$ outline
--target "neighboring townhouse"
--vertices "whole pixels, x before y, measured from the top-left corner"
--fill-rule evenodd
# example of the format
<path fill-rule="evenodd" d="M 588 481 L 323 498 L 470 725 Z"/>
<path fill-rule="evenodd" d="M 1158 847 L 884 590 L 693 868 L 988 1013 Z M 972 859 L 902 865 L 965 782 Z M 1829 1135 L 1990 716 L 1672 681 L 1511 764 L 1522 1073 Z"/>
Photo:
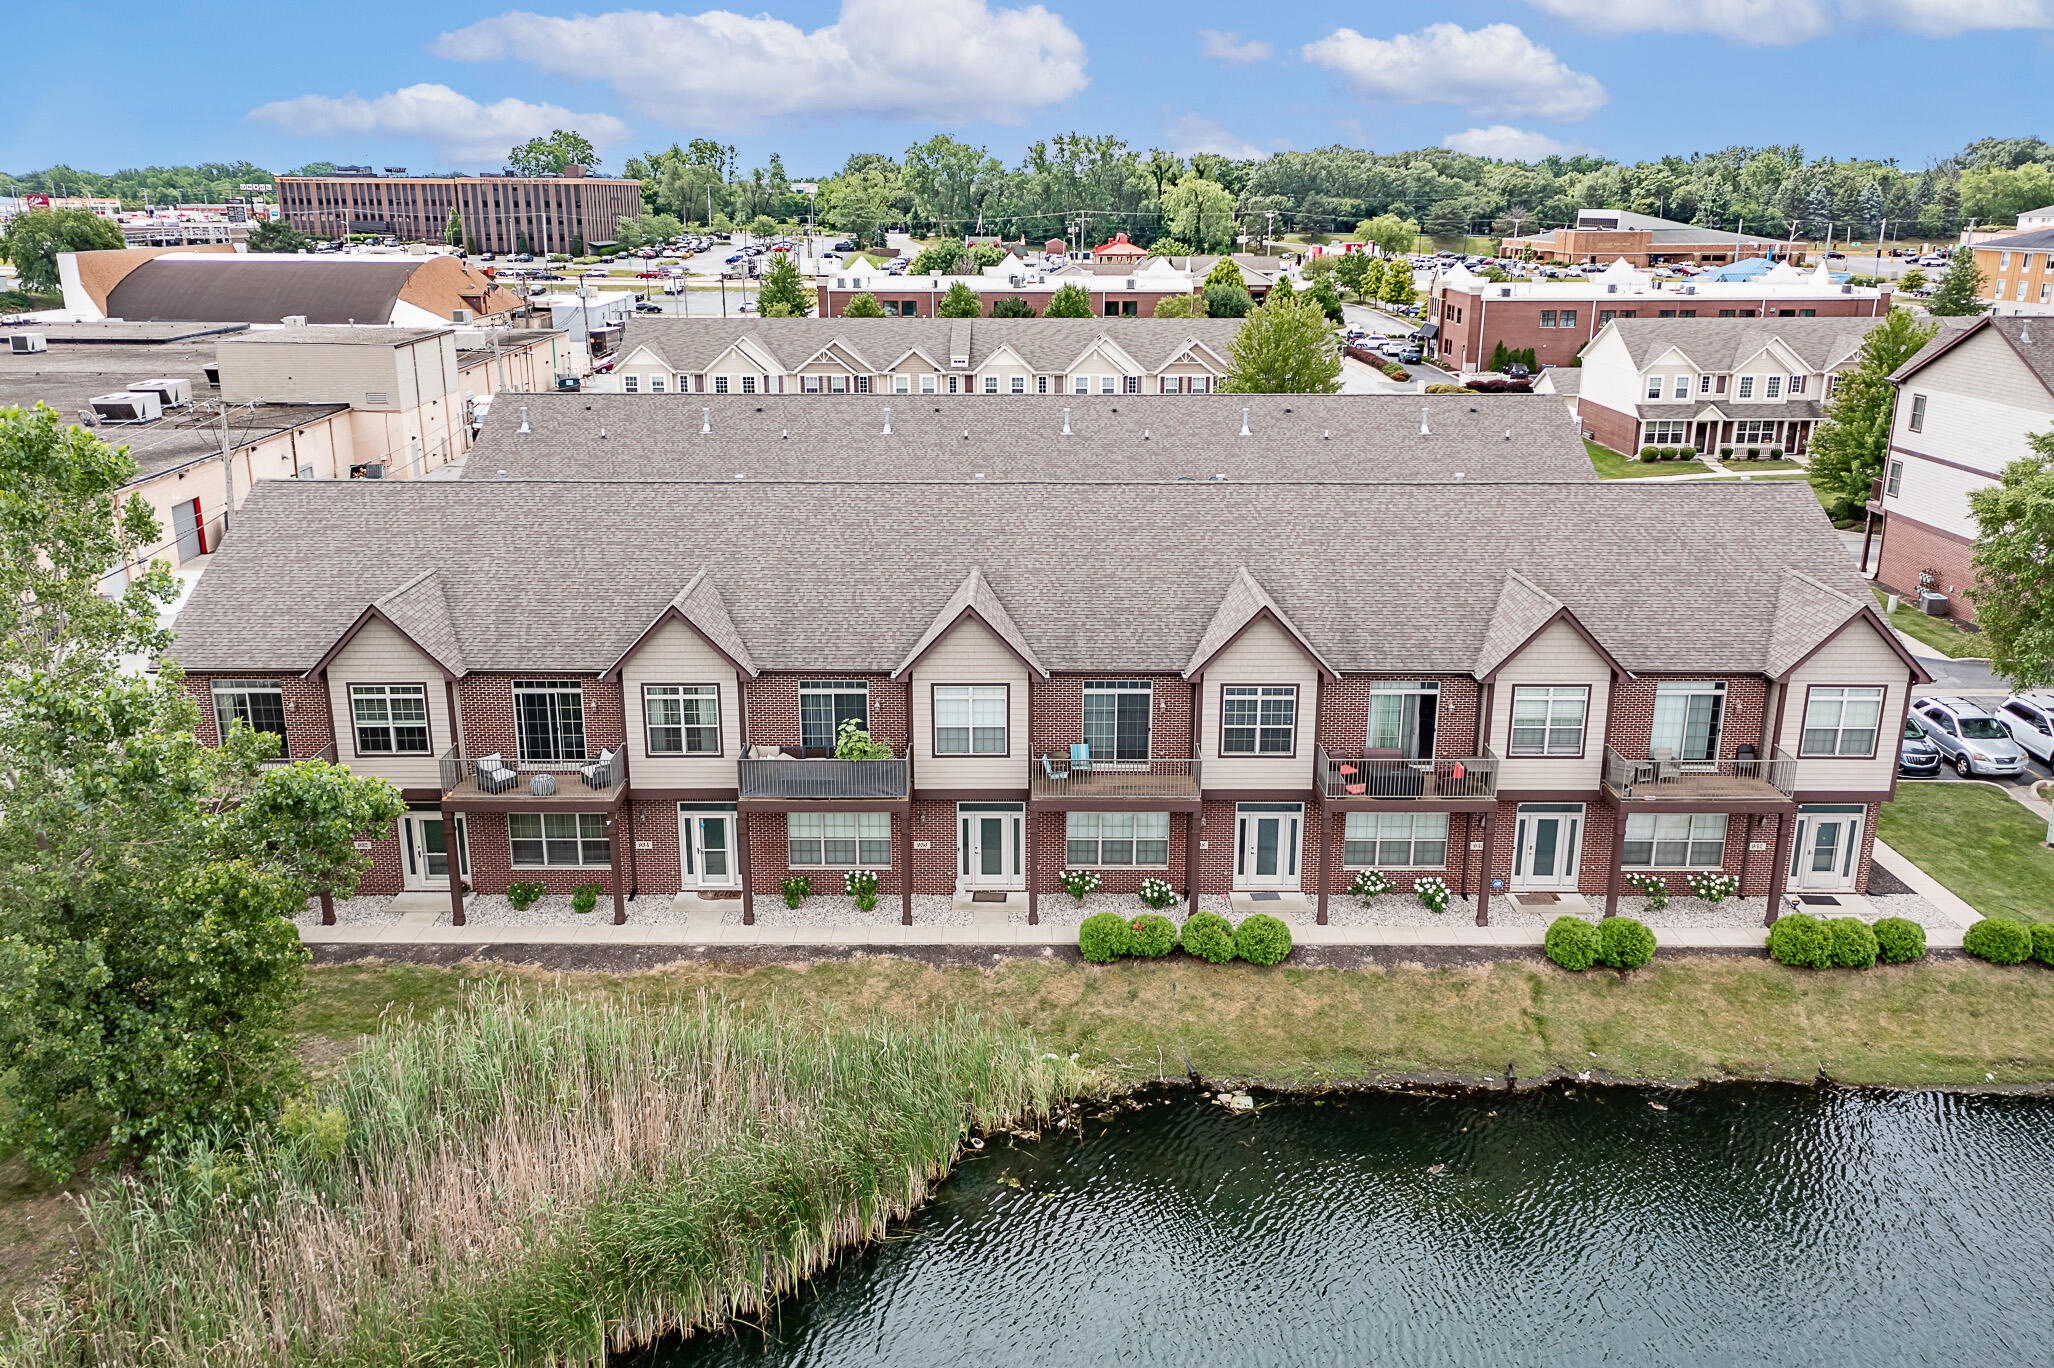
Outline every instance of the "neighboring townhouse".
<path fill-rule="evenodd" d="M 1611 450 L 1633 455 L 1645 447 L 1684 447 L 1723 454 L 1802 453 L 1839 378 L 1857 363 L 1862 343 L 1875 321 L 1867 318 L 1651 319 L 1616 319 L 1605 325 L 1582 354 L 1577 412 L 1585 433 Z"/>
<path fill-rule="evenodd" d="M 1514 351 L 1533 350 L 1538 366 L 1567 366 L 1604 325 L 1616 319 L 1728 319 L 1838 317 L 1881 318 L 1890 311 L 1890 291 L 1837 282 L 1822 264 L 1816 271 L 1801 271 L 1783 262 L 1751 280 L 1703 282 L 1660 278 L 1618 260 L 1589 279 L 1493 282 L 1459 265 L 1434 277 L 1418 333 L 1439 363 L 1468 373 L 1488 365 L 1499 343 Z"/>
<path fill-rule="evenodd" d="M 187 608 L 173 654 L 203 705 L 205 736 L 236 718 L 281 734 L 287 757 L 330 757 L 401 786 L 410 811 L 371 843 L 367 891 L 446 890 L 460 922 L 464 886 L 495 895 L 517 878 L 560 892 L 599 882 L 622 921 L 635 901 L 686 892 L 739 892 L 745 919 L 794 872 L 830 893 L 848 868 L 870 868 L 910 922 L 915 898 L 998 891 L 1036 914 L 1065 867 L 1098 869 L 1114 893 L 1161 876 L 1194 902 L 1269 893 L 1324 910 L 1360 869 L 1443 880 L 1481 916 L 1478 893 L 1580 891 L 1615 905 L 1625 872 L 1726 871 L 1753 897 L 1864 889 L 1878 806 L 1893 793 L 1897 736 L 1920 666 L 1896 642 L 1807 488 L 1785 484 L 1376 485 L 1101 484 L 509 481 L 266 484 Z M 889 758 L 833 759 L 838 731 L 852 721 L 891 749 Z"/>
<path fill-rule="evenodd" d="M 2036 229 L 2054 229 L 2054 204 L 2021 213 L 2016 217 L 2015 226 L 2019 231 L 2028 231 Z"/>
<path fill-rule="evenodd" d="M 1075 284 L 1090 294 L 1092 317 L 1151 317 L 1161 299 L 1193 294 L 1198 282 L 1164 258 L 1150 259 L 1123 273 L 1101 274 L 1084 263 L 1054 268 L 1010 259 L 974 275 L 952 275 L 934 271 L 926 275 L 892 274 L 860 257 L 817 285 L 817 314 L 823 318 L 839 318 L 856 295 L 870 293 L 890 316 L 934 318 L 940 301 L 959 283 L 978 295 L 986 316 L 1001 299 L 1020 298 L 1039 316 L 1057 290 Z"/>
<path fill-rule="evenodd" d="M 1232 365 L 1231 345 L 1241 326 L 1240 319 L 1138 319 L 1111 324 L 1099 319 L 1018 319 L 670 318 L 636 316 L 628 325 L 610 374 L 593 378 L 591 388 L 638 394 L 997 395 L 1200 394 L 1218 391 Z"/>
<path fill-rule="evenodd" d="M 1501 240 L 1502 253 L 1561 263 L 1624 261 L 1639 267 L 1681 263 L 1721 264 L 1749 256 L 1773 255 L 1789 246 L 1780 240 L 1708 228 L 1649 215 L 1617 210 L 1579 209 L 1574 225 Z"/>
<path fill-rule="evenodd" d="M 1970 492 L 1992 486 L 2007 465 L 2032 454 L 2028 438 L 2054 430 L 2054 319 L 1985 317 L 1939 334 L 1891 377 L 1897 388 L 1885 474 L 1872 495 L 1869 511 L 1882 519 L 1876 582 L 1907 597 L 1927 590 L 1945 595 L 1950 614 L 1973 621 L 1975 608 L 1965 595 L 1974 582 L 1971 556 L 1976 527 L 1967 505 Z"/>
<path fill-rule="evenodd" d="M 2054 226 L 1980 242 L 1973 247 L 1975 262 L 1983 277 L 1980 298 L 1990 302 L 1998 314 L 2035 315 L 2054 315 Z"/>
<path fill-rule="evenodd" d="M 782 480 L 893 482 L 1233 482 L 1245 484 L 1455 482 L 1579 483 L 1597 479 L 1575 425 L 1546 397 L 1453 395 L 1218 395 L 1201 398 L 1093 396 L 1023 409 L 1010 398 L 976 395 L 936 404 L 877 395 L 851 404 L 826 404 L 801 396 L 571 394 L 527 396 L 496 405 L 464 466 L 465 479 Z"/>

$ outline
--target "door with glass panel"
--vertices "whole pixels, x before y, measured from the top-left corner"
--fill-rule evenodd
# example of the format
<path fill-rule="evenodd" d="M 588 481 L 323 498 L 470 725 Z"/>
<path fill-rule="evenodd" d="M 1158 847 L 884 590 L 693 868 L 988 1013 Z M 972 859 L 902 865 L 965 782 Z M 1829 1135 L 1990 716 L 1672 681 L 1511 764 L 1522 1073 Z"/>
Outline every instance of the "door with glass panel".
<path fill-rule="evenodd" d="M 1016 803 L 964 803 L 958 805 L 959 885 L 970 890 L 1024 890 L 1024 805 Z"/>
<path fill-rule="evenodd" d="M 402 849 L 403 887 L 410 891 L 445 890 L 449 887 L 449 845 L 444 817 L 438 811 L 411 811 L 401 816 L 399 830 Z M 468 876 L 468 867 L 464 820 L 461 816 L 456 818 L 457 852 L 460 879 Z"/>
<path fill-rule="evenodd" d="M 1789 882 L 1794 889 L 1818 892 L 1854 891 L 1856 881 L 1865 809 L 1859 806 L 1817 805 L 1800 808 L 1793 838 Z"/>
<path fill-rule="evenodd" d="M 1650 758 L 1693 762 L 1717 761 L 1726 687 L 1724 681 L 1694 682 L 1662 682 L 1657 685 L 1650 740 Z"/>
<path fill-rule="evenodd" d="M 733 806 L 699 806 L 681 803 L 679 812 L 682 885 L 685 889 L 734 889 L 740 886 L 739 865 L 736 847 L 736 815 Z"/>
<path fill-rule="evenodd" d="M 1294 890 L 1300 886 L 1300 850 L 1303 822 L 1303 805 L 1252 803 L 1237 806 L 1237 842 L 1234 887 L 1243 891 Z"/>
<path fill-rule="evenodd" d="M 1515 834 L 1515 862 L 1510 886 L 1513 891 L 1574 891 L 1577 881 L 1584 811 L 1581 804 L 1527 804 L 1518 809 Z"/>

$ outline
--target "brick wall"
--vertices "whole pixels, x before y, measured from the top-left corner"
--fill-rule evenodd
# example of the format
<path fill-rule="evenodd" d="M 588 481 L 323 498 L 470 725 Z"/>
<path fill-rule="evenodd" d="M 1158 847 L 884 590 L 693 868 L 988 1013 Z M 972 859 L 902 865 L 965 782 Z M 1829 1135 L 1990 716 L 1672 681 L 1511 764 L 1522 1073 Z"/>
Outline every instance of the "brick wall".
<path fill-rule="evenodd" d="M 1402 676 L 1346 676 L 1341 679 L 1324 681 L 1320 690 L 1317 743 L 1336 753 L 1357 754 L 1367 745 L 1370 701 L 1375 683 L 1380 679 L 1420 680 L 1422 676 L 1415 674 Z M 1440 689 L 1436 710 L 1434 754 L 1441 757 L 1462 757 L 1474 754 L 1481 687 L 1474 679 L 1463 676 L 1439 677 Z"/>
<path fill-rule="evenodd" d="M 904 755 L 908 744 L 907 693 L 905 681 L 893 681 L 886 675 L 820 671 L 802 675 L 763 675 L 746 683 L 744 690 L 748 744 L 798 745 L 802 740 L 798 686 L 804 680 L 864 680 L 868 686 L 869 730 L 873 738 L 891 742 L 897 754 Z"/>
<path fill-rule="evenodd" d="M 781 897 L 780 883 L 788 874 L 802 873 L 811 877 L 815 894 L 843 895 L 845 867 L 791 867 L 788 862 L 786 813 L 751 813 L 746 821 L 751 888 L 755 898 L 776 901 Z M 897 813 L 891 814 L 892 867 L 878 870 L 880 897 L 899 897 L 905 872 L 901 863 L 901 840 L 905 838 L 904 817 Z M 949 845 L 940 855 L 944 863 L 953 859 L 953 837 L 948 834 L 948 826 L 931 823 L 914 828 L 919 838 Z M 931 852 L 917 852 L 914 892 L 947 893 L 953 889 L 953 872 L 945 885 L 922 887 L 923 862 L 934 859 Z"/>
<path fill-rule="evenodd" d="M 1187 815 L 1173 812 L 1169 817 L 1169 854 L 1167 867 L 1082 866 L 1094 869 L 1102 878 L 1101 892 L 1116 894 L 1137 893 L 1143 880 L 1155 878 L 1167 881 L 1181 896 L 1185 896 L 1185 834 Z M 1062 812 L 1029 813 L 1030 835 L 1037 843 L 1038 883 L 1041 896 L 1066 897 L 1059 877 L 1067 865 L 1066 838 L 1066 814 Z M 1202 891 L 1225 892 L 1224 886 Z"/>
<path fill-rule="evenodd" d="M 1886 513 L 1876 582 L 1888 591 L 1896 592 L 1915 604 L 1921 574 L 1928 569 L 1937 570 L 1935 588 L 1950 596 L 1949 613 L 1966 621 L 1974 621 L 1974 608 L 1964 592 L 1974 583 L 1971 545 L 1960 538 L 1895 513 Z"/>
<path fill-rule="evenodd" d="M 1030 755 L 1067 756 L 1070 745 L 1082 742 L 1082 692 L 1086 676 L 1056 676 L 1044 681 L 1030 680 Z M 1160 759 L 1186 758 L 1192 754 L 1191 724 L 1196 685 L 1176 675 L 1101 675 L 1088 678 L 1149 679 L 1153 690 L 1150 742 L 1152 757 Z"/>
<path fill-rule="evenodd" d="M 1670 681 L 1725 682 L 1726 694 L 1718 741 L 1718 757 L 1734 760 L 1741 745 L 1754 745 L 1760 752 L 1765 722 L 1767 681 L 1758 676 L 1730 675 L 1681 675 L 1667 677 Z M 1648 675 L 1614 684 L 1608 713 L 1605 743 L 1631 758 L 1646 757 L 1650 746 L 1655 699 L 1663 677 Z"/>
<path fill-rule="evenodd" d="M 512 689 L 514 675 L 472 675 L 458 681 L 456 687 L 463 724 L 463 754 L 473 757 L 498 752 L 510 758 L 518 756 L 518 740 Z M 620 682 L 587 677 L 581 679 L 586 743 L 590 753 L 623 745 L 625 736 L 624 707 Z M 518 678 L 529 679 L 541 676 L 523 675 Z"/>
<path fill-rule="evenodd" d="M 507 814 L 496 812 L 471 812 L 463 814 L 466 823 L 472 886 L 483 894 L 504 894 L 510 881 L 518 880 L 541 883 L 550 894 L 569 894 L 582 884 L 599 883 L 604 899 L 610 899 L 614 883 L 609 867 L 515 867 L 512 863 Z M 610 840 L 633 839 L 624 832 L 625 824 L 617 820 L 609 832 Z M 624 881 L 627 875 L 628 848 L 620 850 Z"/>
<path fill-rule="evenodd" d="M 230 676 L 188 675 L 181 686 L 194 698 L 200 713 L 194 734 L 204 744 L 217 746 L 220 742 L 211 688 L 217 678 L 252 679 L 274 679 L 280 684 L 285 710 L 288 756 L 311 756 L 334 742 L 333 720 L 324 683 L 302 678 L 298 675 L 247 674 Z"/>
<path fill-rule="evenodd" d="M 1579 423 L 1597 442 L 1611 450 L 1628 455 L 1637 454 L 1640 424 L 1636 415 L 1624 414 L 1596 404 L 1587 399 L 1579 399 L 1577 411 Z"/>

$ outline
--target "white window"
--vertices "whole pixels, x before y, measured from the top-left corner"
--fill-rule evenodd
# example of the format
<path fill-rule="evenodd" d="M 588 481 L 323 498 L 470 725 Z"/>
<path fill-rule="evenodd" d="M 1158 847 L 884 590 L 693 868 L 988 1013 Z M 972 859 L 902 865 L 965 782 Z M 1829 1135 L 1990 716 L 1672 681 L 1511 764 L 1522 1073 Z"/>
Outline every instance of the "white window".
<path fill-rule="evenodd" d="M 1793 396 L 1801 395 L 1805 392 L 1806 384 L 1805 375 L 1792 375 L 1789 379 L 1788 393 Z"/>
<path fill-rule="evenodd" d="M 1725 682 L 1663 682 L 1658 683 L 1653 713 L 1650 744 L 1651 751 L 1665 751 L 1669 758 L 1692 760 L 1717 759 L 1726 688 Z"/>
<path fill-rule="evenodd" d="M 1701 395 L 1710 394 L 1712 390 L 1713 378 L 1710 374 L 1700 375 L 1698 393 Z"/>
<path fill-rule="evenodd" d="M 610 846 L 605 815 L 596 813 L 512 813 L 508 816 L 511 862 L 514 866 L 604 867 L 610 865 Z"/>
<path fill-rule="evenodd" d="M 1771 400 L 1779 399 L 1781 395 L 1782 377 L 1778 375 L 1771 375 L 1765 378 L 1765 398 Z"/>
<path fill-rule="evenodd" d="M 801 721 L 802 746 L 809 750 L 832 751 L 843 722 L 854 721 L 861 729 L 868 730 L 867 685 L 863 680 L 802 681 L 799 692 Z"/>
<path fill-rule="evenodd" d="M 743 394 L 753 394 L 757 392 L 757 377 L 753 375 L 744 375 L 741 379 L 741 389 Z"/>
<path fill-rule="evenodd" d="M 938 393 L 938 377 L 932 374 L 921 374 L 920 379 L 920 393 L 930 395 Z"/>
<path fill-rule="evenodd" d="M 788 865 L 793 866 L 829 866 L 874 868 L 888 868 L 891 862 L 891 831 L 889 812 L 859 812 L 855 813 L 793 813 L 788 816 Z"/>
<path fill-rule="evenodd" d="M 1011 377 L 1010 390 L 1013 394 L 1024 394 L 1026 376 L 1016 374 Z"/>
<path fill-rule="evenodd" d="M 1892 459 L 1888 464 L 1885 490 L 1888 496 L 1895 497 L 1900 494 L 1904 465 L 1904 461 Z"/>
<path fill-rule="evenodd" d="M 1295 710 L 1297 690 L 1295 686 L 1223 686 L 1220 750 L 1221 755 L 1291 755 L 1295 748 Z"/>
<path fill-rule="evenodd" d="M 1403 758 L 1419 758 L 1433 755 L 1439 691 L 1438 681 L 1376 681 L 1371 686 L 1367 740 L 1368 748 L 1396 750 Z"/>
<path fill-rule="evenodd" d="M 729 393 L 729 377 L 725 376 L 716 376 L 714 379 L 714 393 Z"/>
<path fill-rule="evenodd" d="M 1100 394 L 1111 394 L 1116 393 L 1117 377 L 1108 375 L 1100 378 Z"/>
<path fill-rule="evenodd" d="M 512 687 L 520 760 L 532 762 L 559 762 L 586 758 L 581 686 L 578 681 L 516 681 Z"/>
<path fill-rule="evenodd" d="M 1141 376 L 1126 376 L 1123 383 L 1123 393 L 1137 395 L 1141 393 Z"/>
<path fill-rule="evenodd" d="M 1039 394 L 1047 394 L 1049 390 L 1050 377 L 1046 375 L 1040 375 L 1036 377 L 1036 392 Z"/>
<path fill-rule="evenodd" d="M 1735 442 L 1741 444 L 1762 444 L 1772 439 L 1773 423 L 1769 420 L 1750 419 L 1737 421 L 1735 425 Z"/>
<path fill-rule="evenodd" d="M 2021 277 L 2016 283 L 2015 297 L 2017 301 L 2022 302 L 2026 301 L 2028 296 L 2028 282 Z"/>
<path fill-rule="evenodd" d="M 1643 445 L 1673 446 L 1685 443 L 1688 439 L 1689 424 L 1681 420 L 1664 420 L 1646 424 L 1646 439 Z"/>
<path fill-rule="evenodd" d="M 425 686 L 418 684 L 352 685 L 351 696 L 357 752 L 361 755 L 429 754 L 430 748 Z"/>
<path fill-rule="evenodd" d="M 1650 374 L 1647 379 L 1646 397 L 1651 400 L 1658 400 L 1662 398 L 1664 393 L 1664 380 L 1662 376 Z"/>
<path fill-rule="evenodd" d="M 1874 756 L 1885 690 L 1880 687 L 1814 687 L 1808 691 L 1800 749 L 1800 756 Z"/>
<path fill-rule="evenodd" d="M 898 394 L 911 394 L 911 376 L 901 374 L 893 376 L 893 393 Z"/>
<path fill-rule="evenodd" d="M 830 377 L 830 388 L 832 393 L 839 394 L 849 393 L 849 376 L 837 374 Z"/>
<path fill-rule="evenodd" d="M 628 374 L 623 377 L 623 388 L 625 393 L 637 393 L 639 386 L 639 377 L 633 374 Z"/>
<path fill-rule="evenodd" d="M 1089 376 L 1075 376 L 1073 380 L 1073 393 L 1079 395 L 1088 394 L 1090 390 Z"/>
<path fill-rule="evenodd" d="M 1066 864 L 1071 867 L 1112 866 L 1167 866 L 1169 855 L 1169 814 L 1165 812 L 1097 812 L 1075 811 L 1066 814 Z"/>
<path fill-rule="evenodd" d="M 1007 722 L 1008 688 L 1003 685 L 935 685 L 933 692 L 934 726 L 933 749 L 934 755 L 1004 755 L 1007 750 Z"/>
<path fill-rule="evenodd" d="M 1348 867 L 1371 868 L 1444 868 L 1447 862 L 1448 815 L 1443 813 L 1385 813 L 1353 811 L 1345 815 L 1343 864 Z"/>
<path fill-rule="evenodd" d="M 1674 380 L 1672 396 L 1673 400 L 1686 400 L 1689 396 L 1690 384 L 1688 375 L 1677 375 Z"/>
<path fill-rule="evenodd" d="M 1513 690 L 1510 754 L 1514 756 L 1580 756 L 1583 750 L 1589 690 L 1587 686 L 1519 686 Z"/>
<path fill-rule="evenodd" d="M 1626 868 L 1718 869 L 1723 866 L 1728 817 L 1722 813 L 1670 814 L 1632 814 L 1627 817 L 1621 863 Z"/>
<path fill-rule="evenodd" d="M 1753 397 L 1755 376 L 1750 375 L 1740 377 L 1737 397 L 1742 400 L 1747 400 Z"/>
<path fill-rule="evenodd" d="M 947 376 L 947 392 L 952 394 L 959 393 L 959 382 L 964 378 L 953 375 Z"/>
<path fill-rule="evenodd" d="M 807 375 L 802 378 L 802 393 L 813 394 L 822 392 L 821 387 L 821 378 L 813 375 Z"/>
<path fill-rule="evenodd" d="M 1927 402 L 1926 395 L 1913 395 L 1912 402 L 1908 424 L 1909 430 L 1913 432 L 1921 432 L 1924 424 Z"/>
<path fill-rule="evenodd" d="M 999 392 L 999 377 L 995 375 L 985 375 L 983 379 L 983 392 L 989 394 L 995 394 Z"/>
<path fill-rule="evenodd" d="M 226 741 L 235 721 L 240 720 L 256 731 L 269 731 L 284 742 L 286 734 L 282 687 L 278 680 L 218 680 L 211 686 L 219 740 Z"/>
<path fill-rule="evenodd" d="M 721 751 L 718 718 L 718 685 L 665 685 L 649 684 L 643 688 L 647 749 L 650 755 L 718 755 Z"/>

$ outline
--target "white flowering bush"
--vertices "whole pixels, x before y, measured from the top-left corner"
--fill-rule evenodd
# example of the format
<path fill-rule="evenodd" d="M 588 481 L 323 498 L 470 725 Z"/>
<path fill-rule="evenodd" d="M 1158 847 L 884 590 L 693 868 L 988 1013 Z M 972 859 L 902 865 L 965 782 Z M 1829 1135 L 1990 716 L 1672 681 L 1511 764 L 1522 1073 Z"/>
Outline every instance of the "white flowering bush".
<path fill-rule="evenodd" d="M 1065 889 L 1080 906 L 1088 896 L 1098 891 L 1102 884 L 1102 878 L 1097 872 L 1089 870 L 1075 870 L 1065 869 L 1061 875 L 1061 881 Z"/>
<path fill-rule="evenodd" d="M 1166 880 L 1151 877 L 1143 880 L 1139 889 L 1139 897 L 1151 909 L 1159 910 L 1168 906 L 1176 900 L 1175 891 Z"/>
<path fill-rule="evenodd" d="M 868 912 L 876 906 L 878 899 L 879 877 L 875 871 L 856 869 L 848 872 L 845 881 L 845 889 L 860 910 Z"/>
<path fill-rule="evenodd" d="M 1661 876 L 1648 873 L 1628 873 L 1623 876 L 1623 881 L 1646 899 L 1646 911 L 1662 911 L 1669 899 L 1669 892 L 1666 882 Z"/>
<path fill-rule="evenodd" d="M 1708 903 L 1715 904 L 1739 893 L 1739 881 L 1737 877 L 1721 873 L 1700 872 L 1690 874 L 1686 881 L 1693 894 Z"/>
<path fill-rule="evenodd" d="M 1349 893 L 1365 901 L 1391 893 L 1393 886 L 1392 881 L 1378 870 L 1363 870 L 1356 874 L 1350 886 Z"/>
<path fill-rule="evenodd" d="M 1451 901 L 1450 892 L 1444 880 L 1435 876 L 1428 876 L 1417 880 L 1414 885 L 1414 892 L 1428 909 L 1435 914 L 1445 913 Z"/>

